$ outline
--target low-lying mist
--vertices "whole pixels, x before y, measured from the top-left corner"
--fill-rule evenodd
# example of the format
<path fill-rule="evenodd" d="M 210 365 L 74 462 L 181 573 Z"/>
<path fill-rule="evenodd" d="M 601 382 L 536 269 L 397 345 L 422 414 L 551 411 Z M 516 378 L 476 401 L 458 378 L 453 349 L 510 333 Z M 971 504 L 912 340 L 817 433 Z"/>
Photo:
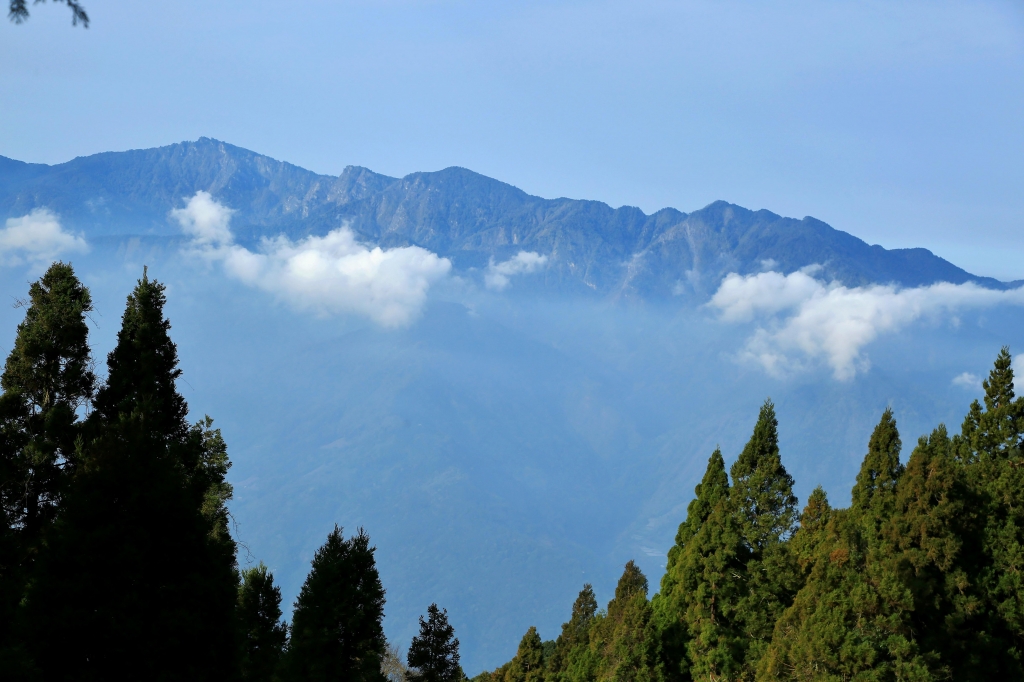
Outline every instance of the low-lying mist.
<path fill-rule="evenodd" d="M 497 293 L 455 278 L 432 289 L 418 320 L 393 330 L 360 317 L 319 315 L 294 309 L 278 297 L 227 277 L 210 264 L 182 256 L 173 246 L 112 240 L 72 259 L 95 298 L 93 345 L 99 374 L 116 335 L 125 297 L 147 263 L 150 275 L 168 284 L 168 309 L 184 372 L 180 385 L 195 420 L 208 413 L 223 431 L 232 457 L 233 513 L 242 562 L 263 560 L 274 572 L 290 604 L 308 570 L 309 561 L 336 521 L 350 532 L 363 525 L 377 547 L 377 561 L 387 593 L 387 634 L 404 648 L 431 601 L 447 608 L 462 645 L 463 666 L 470 675 L 509 659 L 523 631 L 535 624 L 545 639 L 555 636 L 583 582 L 593 582 L 600 603 L 608 599 L 624 562 L 635 558 L 656 589 L 670 545 L 710 453 L 719 444 L 729 461 L 748 439 L 762 401 L 770 396 L 778 411 L 783 462 L 795 478 L 801 499 L 821 483 L 835 504 L 846 504 L 871 430 L 887 404 L 895 410 L 907 457 L 918 437 L 943 422 L 956 431 L 1001 345 L 1022 346 L 1024 319 L 1019 308 L 1003 305 L 924 317 L 865 345 L 857 374 L 841 381 L 827 362 L 808 359 L 774 376 L 745 354 L 758 323 L 722 321 L 714 309 L 671 301 L 657 303 L 552 297 L 518 284 Z M 39 273 L 24 264 L 0 269 L 0 280 L 13 305 Z M 6 355 L 24 311 L 12 306 L 0 311 L 0 346 Z"/>

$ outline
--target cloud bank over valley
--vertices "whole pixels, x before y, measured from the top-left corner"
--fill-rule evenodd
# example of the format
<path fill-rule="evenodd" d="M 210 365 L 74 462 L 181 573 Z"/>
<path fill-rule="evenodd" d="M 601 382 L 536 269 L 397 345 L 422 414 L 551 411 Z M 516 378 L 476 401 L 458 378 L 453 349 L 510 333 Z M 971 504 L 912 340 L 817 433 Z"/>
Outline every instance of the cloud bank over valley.
<path fill-rule="evenodd" d="M 27 263 L 35 270 L 44 267 L 57 258 L 70 254 L 79 254 L 88 252 L 89 248 L 86 240 L 64 230 L 57 215 L 45 208 L 38 208 L 21 217 L 7 219 L 5 228 L 0 229 L 0 265 L 15 266 Z"/>
<path fill-rule="evenodd" d="M 384 249 L 360 244 L 348 226 L 335 229 L 323 236 L 310 236 L 295 242 L 283 235 L 262 239 L 259 250 L 254 252 L 235 243 L 230 227 L 233 210 L 219 203 L 206 191 L 198 191 L 183 208 L 171 210 L 171 215 L 191 239 L 188 252 L 222 264 L 227 273 L 247 285 L 267 291 L 297 308 L 321 314 L 353 313 L 366 316 L 384 327 L 408 326 L 420 315 L 430 287 L 447 276 L 452 262 L 418 246 Z"/>
<path fill-rule="evenodd" d="M 757 322 L 757 328 L 746 342 L 740 357 L 758 363 L 771 375 L 778 376 L 806 368 L 809 362 L 825 360 L 836 380 L 848 381 L 871 366 L 863 348 L 884 334 L 896 333 L 919 319 L 945 315 L 953 325 L 958 324 L 957 312 L 1003 305 L 1024 306 L 1024 287 L 1002 291 L 984 288 L 973 283 L 955 284 L 943 282 L 921 287 L 901 288 L 891 285 L 848 287 L 835 282 L 825 283 L 812 276 L 820 269 L 813 266 L 786 275 L 773 271 L 743 276 L 733 273 L 726 277 L 707 305 L 718 310 L 721 321 L 734 323 Z"/>

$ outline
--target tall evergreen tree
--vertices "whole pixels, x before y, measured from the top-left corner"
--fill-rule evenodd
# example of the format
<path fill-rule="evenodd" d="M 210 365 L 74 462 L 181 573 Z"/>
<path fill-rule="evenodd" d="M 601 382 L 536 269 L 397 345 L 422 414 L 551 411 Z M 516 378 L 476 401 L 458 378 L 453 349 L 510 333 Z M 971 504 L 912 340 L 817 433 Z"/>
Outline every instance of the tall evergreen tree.
<path fill-rule="evenodd" d="M 598 605 L 591 584 L 585 583 L 573 605 L 570 620 L 562 625 L 561 632 L 555 641 L 553 652 L 546 662 L 546 679 L 551 682 L 567 679 L 567 670 L 570 665 L 570 658 L 575 650 L 577 660 L 582 652 L 587 649 L 589 642 L 589 632 L 597 613 Z"/>
<path fill-rule="evenodd" d="M 108 357 L 108 383 L 99 394 L 78 469 L 27 600 L 36 657 L 46 679 L 231 679 L 237 674 L 235 611 L 237 588 L 233 542 L 216 531 L 216 520 L 203 513 L 209 481 L 198 475 L 205 447 L 213 450 L 206 459 L 216 460 L 223 455 L 215 433 L 206 426 L 191 430 L 183 426 L 186 405 L 173 387 L 179 373 L 168 333 L 169 325 L 163 315 L 163 287 L 144 276 L 129 298 L 117 347 Z M 133 376 L 145 378 L 142 390 L 128 391 L 116 403 L 108 400 L 116 387 L 131 384 Z M 137 334 L 138 320 L 148 320 L 159 333 Z M 60 654 L 55 656 L 54 643 L 61 642 Z"/>
<path fill-rule="evenodd" d="M 679 526 L 673 547 L 669 550 L 665 575 L 662 579 L 660 592 L 652 600 L 654 618 L 661 642 L 662 661 L 664 673 L 669 682 L 688 679 L 690 664 L 687 648 L 691 635 L 691 624 L 686 613 L 696 606 L 695 599 L 699 594 L 705 595 L 721 586 L 722 574 L 705 564 L 726 558 L 704 543 L 713 539 L 727 539 L 728 548 L 717 548 L 733 558 L 738 544 L 738 535 L 715 533 L 710 527 L 701 534 L 704 524 L 718 511 L 717 520 L 726 521 L 729 489 L 729 481 L 721 451 L 716 449 L 709 459 L 708 466 L 701 482 L 695 488 L 695 496 L 688 506 L 686 519 Z M 695 630 L 703 631 L 707 625 L 715 630 L 722 624 L 720 616 L 696 607 L 690 614 Z M 701 579 L 706 568 L 712 571 L 710 584 Z M 710 622 L 701 622 L 705 613 L 712 617 Z M 710 639 L 717 640 L 718 636 L 707 633 Z M 712 604 L 719 600 L 716 595 L 711 597 Z"/>
<path fill-rule="evenodd" d="M 18 326 L 14 346 L 6 361 L 0 384 L 0 505 L 0 668 L 9 671 L 29 665 L 17 641 L 15 621 L 45 533 L 53 522 L 78 460 L 76 446 L 82 429 L 77 414 L 92 396 L 95 381 L 88 341 L 87 315 L 93 309 L 90 293 L 77 278 L 71 265 L 60 262 L 52 264 L 41 278 L 30 286 L 25 319 Z"/>
<path fill-rule="evenodd" d="M 597 679 L 618 682 L 658 682 L 663 679 L 657 633 L 654 626 L 651 606 L 647 598 L 648 582 L 646 577 L 632 559 L 625 565 L 623 573 L 617 584 L 614 597 L 608 604 L 606 615 L 595 622 L 591 635 L 591 647 L 599 657 Z"/>
<path fill-rule="evenodd" d="M 7 359 L 0 383 L 3 391 L 0 421 L 4 443 L 0 501 L 13 526 L 19 529 L 22 541 L 29 552 L 35 552 L 43 528 L 53 520 L 69 475 L 76 461 L 76 441 L 81 433 L 77 412 L 92 398 L 95 380 L 89 347 L 86 317 L 93 309 L 90 293 L 76 277 L 71 265 L 59 262 L 51 265 L 41 279 L 31 285 L 25 319 L 18 327 L 14 347 Z"/>
<path fill-rule="evenodd" d="M 668 679 L 705 679 L 716 680 L 736 678 L 740 674 L 745 637 L 736 616 L 736 605 L 742 595 L 744 576 L 749 551 L 743 541 L 740 524 L 732 507 L 728 477 L 721 451 L 716 449 L 709 460 L 707 469 L 688 510 L 687 517 L 677 534 L 676 545 L 670 550 L 668 566 L 660 594 L 655 601 L 656 621 L 661 634 L 663 666 Z M 680 651 L 685 646 L 685 657 Z"/>
<path fill-rule="evenodd" d="M 188 430 L 186 402 L 177 390 L 176 383 L 182 372 L 178 366 L 177 348 L 169 337 L 170 323 L 164 314 L 166 286 L 149 278 L 145 269 L 143 276 L 129 296 L 115 347 L 107 356 L 108 377 L 104 386 L 98 391 L 94 404 L 96 414 L 108 423 L 116 422 L 122 416 L 133 415 L 144 421 L 147 431 L 172 441 L 183 441 Z"/>
<path fill-rule="evenodd" d="M 761 409 L 753 434 L 730 471 L 733 485 L 730 494 L 731 505 L 737 516 L 747 555 L 744 577 L 745 586 L 735 605 L 735 616 L 744 633 L 743 678 L 752 680 L 760 660 L 769 645 L 776 620 L 790 604 L 800 585 L 800 577 L 793 557 L 786 542 L 793 530 L 797 519 L 796 498 L 792 492 L 793 480 L 781 462 L 778 441 L 778 425 L 772 401 L 766 400 Z"/>
<path fill-rule="evenodd" d="M 1014 391 L 1014 374 L 1008 349 L 1003 347 L 984 385 L 984 408 L 975 400 L 959 434 L 954 440 L 959 461 L 964 463 L 969 484 L 980 508 L 978 533 L 970 535 L 965 553 L 979 560 L 974 572 L 985 606 L 979 611 L 983 623 L 975 623 L 975 628 L 989 633 L 995 646 L 1004 653 L 1002 665 L 1004 669 L 1020 670 L 1024 659 L 1024 578 L 1020 567 L 1024 565 L 1024 506 L 1019 503 L 1024 490 L 1024 453 L 1020 444 L 1024 431 L 1024 398 L 1016 397 Z"/>
<path fill-rule="evenodd" d="M 409 669 L 406 674 L 407 682 L 462 682 L 464 676 L 459 663 L 459 640 L 454 637 L 454 629 L 448 622 L 446 610 L 439 609 L 436 604 L 431 604 L 428 608 L 426 621 L 421 615 L 419 620 L 420 630 L 419 634 L 413 637 L 406 659 Z"/>
<path fill-rule="evenodd" d="M 241 571 L 237 610 L 242 650 L 240 657 L 241 679 L 245 682 L 269 682 L 275 679 L 287 639 L 287 626 L 281 619 L 281 591 L 274 583 L 272 574 L 264 564 Z"/>
<path fill-rule="evenodd" d="M 341 527 L 335 526 L 324 544 L 316 551 L 309 573 L 297 599 L 293 615 L 291 639 L 286 657 L 286 679 L 304 682 L 317 682 L 340 679 L 356 682 L 375 682 L 382 679 L 381 660 L 386 644 L 382 627 L 385 592 L 379 578 L 374 559 L 375 548 L 370 546 L 368 536 L 363 529 L 347 540 L 343 538 Z"/>
<path fill-rule="evenodd" d="M 504 671 L 503 682 L 543 682 L 544 676 L 543 645 L 536 628 L 531 626 L 521 640 L 515 656 Z"/>

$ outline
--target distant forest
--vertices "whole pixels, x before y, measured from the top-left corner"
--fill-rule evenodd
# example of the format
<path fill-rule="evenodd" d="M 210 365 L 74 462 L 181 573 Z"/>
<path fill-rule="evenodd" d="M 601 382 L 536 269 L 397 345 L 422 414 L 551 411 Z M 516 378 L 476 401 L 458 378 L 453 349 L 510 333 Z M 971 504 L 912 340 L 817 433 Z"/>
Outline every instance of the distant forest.
<path fill-rule="evenodd" d="M 128 299 L 115 348 L 108 354 L 106 380 L 98 380 L 88 341 L 91 295 L 67 263 L 54 263 L 18 304 L 26 310 L 0 380 L 0 677 L 4 680 L 171 680 L 464 682 L 457 637 L 445 610 L 431 603 L 405 655 L 385 639 L 382 626 L 385 598 L 369 537 L 362 528 L 348 534 L 335 525 L 315 554 L 288 624 L 283 620 L 280 591 L 266 565 L 240 569 L 230 528 L 227 445 L 209 416 L 189 424 L 187 404 L 175 386 L 181 372 L 165 312 L 165 288 L 144 273 Z M 512 660 L 472 682 L 683 682 L 687 680 L 1024 680 L 1024 398 L 1015 398 L 1010 352 L 1003 348 L 984 386 L 984 402 L 973 402 L 958 434 L 941 425 L 919 440 L 904 465 L 895 416 L 887 408 L 871 435 L 848 509 L 833 508 L 819 487 L 801 511 L 779 452 L 776 415 L 771 401 L 764 402 L 748 443 L 728 471 L 722 453 L 716 449 L 676 536 L 658 592 L 648 600 L 649 581 L 632 561 L 627 563 L 612 600 L 600 610 L 591 585 L 584 585 L 558 638 L 545 642 L 531 626 Z"/>

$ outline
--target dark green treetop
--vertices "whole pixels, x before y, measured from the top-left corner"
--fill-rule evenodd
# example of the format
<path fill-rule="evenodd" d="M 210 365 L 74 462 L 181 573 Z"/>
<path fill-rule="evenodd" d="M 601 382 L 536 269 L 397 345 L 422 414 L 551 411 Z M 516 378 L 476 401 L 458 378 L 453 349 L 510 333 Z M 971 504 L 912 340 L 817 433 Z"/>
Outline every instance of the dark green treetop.
<path fill-rule="evenodd" d="M 80 434 L 78 413 L 93 395 L 95 381 L 86 318 L 93 309 L 90 291 L 80 283 L 70 264 L 60 262 L 52 264 L 43 276 L 31 285 L 25 318 L 18 326 L 14 346 L 6 361 L 0 383 L 3 390 L 0 407 L 0 436 L 3 440 L 0 479 L 0 501 L 11 524 L 22 529 L 26 546 L 34 546 L 43 526 L 52 521 L 64 486 L 76 462 L 76 442 Z"/>
<path fill-rule="evenodd" d="M 542 682 L 544 678 L 543 645 L 536 628 L 532 625 L 524 635 L 517 649 L 516 655 L 508 665 L 504 678 L 505 682 Z"/>
<path fill-rule="evenodd" d="M 420 632 L 412 640 L 406 659 L 408 667 L 405 678 L 410 682 L 460 682 L 465 678 L 459 662 L 459 641 L 454 635 L 454 628 L 449 624 L 446 610 L 439 609 L 436 603 L 429 606 L 427 612 L 427 619 L 419 618 Z"/>
<path fill-rule="evenodd" d="M 263 563 L 241 571 L 241 582 L 239 586 L 237 611 L 242 649 L 240 660 L 241 677 L 244 682 L 269 682 L 275 678 L 287 639 L 287 626 L 281 619 L 281 590 L 274 584 L 273 575 Z"/>
<path fill-rule="evenodd" d="M 178 366 L 177 348 L 169 337 L 170 323 L 163 313 L 166 302 L 165 285 L 148 278 L 146 271 L 128 298 L 115 348 L 107 355 L 108 375 L 106 383 L 97 394 L 94 405 L 97 414 L 107 422 L 113 422 L 124 416 L 132 415 L 145 421 L 147 429 L 173 440 L 184 440 L 189 428 L 187 421 L 188 407 L 184 399 L 177 390 L 176 383 L 182 372 Z"/>
<path fill-rule="evenodd" d="M 379 578 L 369 537 L 362 528 L 348 540 L 344 538 L 340 527 L 336 526 L 313 557 L 310 571 L 302 587 L 293 612 L 291 640 L 286 658 L 286 679 L 314 682 L 342 679 L 357 682 L 377 681 L 382 679 L 381 660 L 386 644 L 382 626 L 385 592 Z"/>

